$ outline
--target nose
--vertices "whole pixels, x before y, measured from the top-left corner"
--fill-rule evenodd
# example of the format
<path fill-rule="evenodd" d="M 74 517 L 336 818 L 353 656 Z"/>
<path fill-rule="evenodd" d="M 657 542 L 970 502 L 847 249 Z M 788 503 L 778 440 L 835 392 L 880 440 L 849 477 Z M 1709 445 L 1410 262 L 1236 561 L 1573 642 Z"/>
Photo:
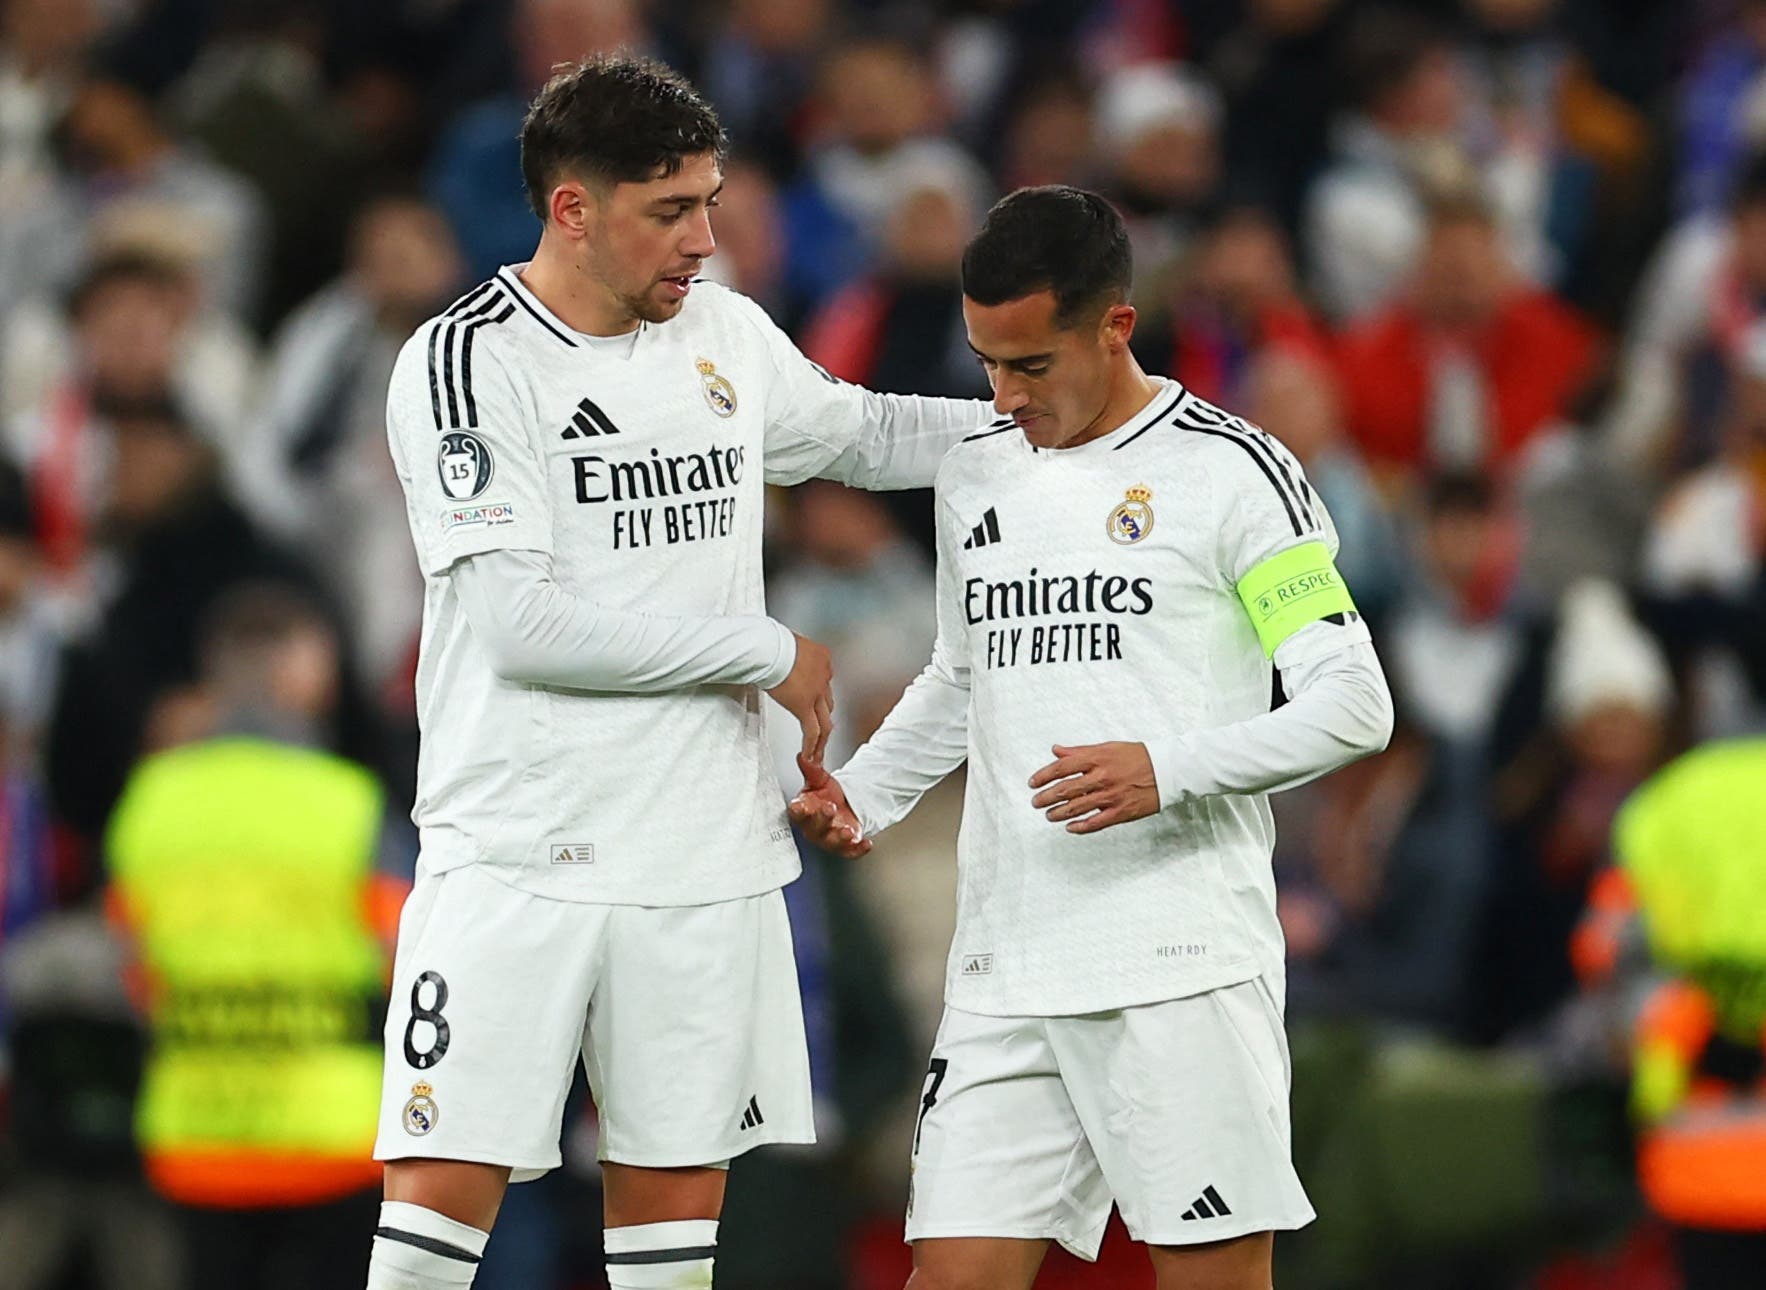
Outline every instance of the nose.
<path fill-rule="evenodd" d="M 1028 392 L 1022 378 L 1016 378 L 1004 370 L 1000 370 L 994 376 L 994 408 L 1003 415 L 1009 415 L 1024 407 L 1028 401 Z"/>
<path fill-rule="evenodd" d="M 679 248 L 682 256 L 702 259 L 710 257 L 714 253 L 716 244 L 711 227 L 709 210 L 703 208 L 688 221 L 685 237 Z"/>

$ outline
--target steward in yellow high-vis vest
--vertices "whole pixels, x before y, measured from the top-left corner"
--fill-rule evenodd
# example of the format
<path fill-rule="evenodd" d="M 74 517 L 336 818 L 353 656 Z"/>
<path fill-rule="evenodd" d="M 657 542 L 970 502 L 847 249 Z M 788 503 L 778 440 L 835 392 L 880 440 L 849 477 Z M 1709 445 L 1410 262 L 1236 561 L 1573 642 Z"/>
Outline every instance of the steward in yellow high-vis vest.
<path fill-rule="evenodd" d="M 381 1171 L 371 1158 L 379 1101 L 385 953 L 373 917 L 383 797 L 373 775 L 358 765 L 314 749 L 251 737 L 219 737 L 153 755 L 137 767 L 110 822 L 107 849 L 114 899 L 135 941 L 143 974 L 152 1043 L 137 1115 L 137 1130 L 150 1180 L 163 1195 L 180 1205 L 219 1207 L 320 1205 L 375 1185 Z"/>
<path fill-rule="evenodd" d="M 1766 846 L 1766 817 L 1758 802 L 1766 788 L 1766 738 L 1706 744 L 1677 759 L 1640 788 L 1622 810 L 1613 833 L 1616 857 L 1655 967 L 1669 976 L 1641 1009 L 1633 1055 L 1632 1106 L 1640 1128 L 1638 1168 L 1640 1186 L 1655 1212 L 1681 1228 L 1766 1235 Z M 1609 918 L 1621 908 L 1621 897 L 1611 894 Z"/>

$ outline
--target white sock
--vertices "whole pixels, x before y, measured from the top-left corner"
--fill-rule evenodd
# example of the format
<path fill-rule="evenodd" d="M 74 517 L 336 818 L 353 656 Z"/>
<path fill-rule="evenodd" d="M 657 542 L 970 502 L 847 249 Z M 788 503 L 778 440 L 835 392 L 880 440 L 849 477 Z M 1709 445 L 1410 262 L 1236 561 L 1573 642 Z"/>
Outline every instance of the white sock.
<path fill-rule="evenodd" d="M 464 1290 L 471 1285 L 489 1234 L 424 1207 L 408 1203 L 383 1201 L 368 1274 L 367 1290 Z"/>
<path fill-rule="evenodd" d="M 603 1236 L 610 1290 L 709 1290 L 713 1283 L 713 1268 L 718 1222 L 710 1219 L 653 1223 L 605 1229 Z"/>

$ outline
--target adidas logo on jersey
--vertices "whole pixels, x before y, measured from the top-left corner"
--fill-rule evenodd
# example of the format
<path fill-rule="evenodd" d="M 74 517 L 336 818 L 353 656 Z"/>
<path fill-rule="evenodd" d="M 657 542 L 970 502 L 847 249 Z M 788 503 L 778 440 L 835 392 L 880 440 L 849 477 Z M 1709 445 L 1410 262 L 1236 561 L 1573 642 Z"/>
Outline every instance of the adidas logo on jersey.
<path fill-rule="evenodd" d="M 1233 1213 L 1213 1186 L 1209 1185 L 1193 1204 L 1191 1209 L 1182 1214 L 1182 1220 L 1187 1221 L 1227 1216 Z"/>
<path fill-rule="evenodd" d="M 751 1097 L 749 1103 L 741 1119 L 739 1127 L 740 1131 L 745 1131 L 759 1126 L 765 1122 L 759 1107 L 757 1097 Z"/>
<path fill-rule="evenodd" d="M 971 534 L 963 543 L 963 549 L 977 549 L 1001 540 L 1000 530 L 995 508 L 989 507 L 985 512 L 980 523 L 975 526 Z"/>
<path fill-rule="evenodd" d="M 572 417 L 571 424 L 565 428 L 560 437 L 565 440 L 621 433 L 604 411 L 590 399 L 584 397 Z"/>

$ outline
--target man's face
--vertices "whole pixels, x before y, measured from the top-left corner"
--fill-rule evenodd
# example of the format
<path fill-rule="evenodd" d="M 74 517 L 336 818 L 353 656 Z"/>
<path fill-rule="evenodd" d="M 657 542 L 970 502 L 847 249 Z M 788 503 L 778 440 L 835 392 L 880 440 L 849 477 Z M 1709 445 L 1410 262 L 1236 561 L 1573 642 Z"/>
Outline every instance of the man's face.
<path fill-rule="evenodd" d="M 655 324 L 667 321 L 679 313 L 693 279 L 716 249 L 709 218 L 723 184 L 718 157 L 709 152 L 688 159 L 677 174 L 641 183 L 621 183 L 606 189 L 587 188 L 584 251 L 587 271 L 615 297 L 633 318 Z"/>
<path fill-rule="evenodd" d="M 1052 292 L 1045 290 L 997 305 L 982 305 L 965 296 L 963 306 L 969 344 L 979 357 L 994 391 L 994 406 L 1002 415 L 1011 415 L 1034 447 L 1057 448 L 1081 441 L 1103 412 L 1109 397 L 1112 355 L 1132 329 L 1133 309 L 1123 305 L 1109 306 L 1098 319 L 1063 329 L 1056 325 L 1056 305 Z"/>

